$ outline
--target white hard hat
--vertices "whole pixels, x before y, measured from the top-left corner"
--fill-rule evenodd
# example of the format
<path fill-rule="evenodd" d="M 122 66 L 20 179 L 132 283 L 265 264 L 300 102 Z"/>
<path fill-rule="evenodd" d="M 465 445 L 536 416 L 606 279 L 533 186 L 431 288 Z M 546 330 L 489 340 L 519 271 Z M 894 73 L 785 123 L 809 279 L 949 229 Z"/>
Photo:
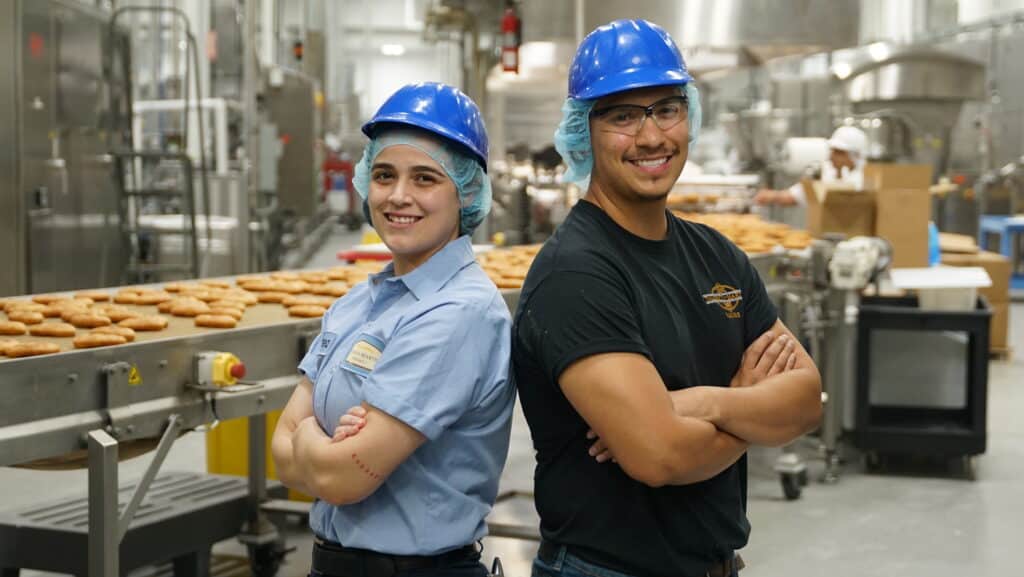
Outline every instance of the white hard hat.
<path fill-rule="evenodd" d="M 828 141 L 829 148 L 845 151 L 856 157 L 863 157 L 867 150 L 867 135 L 860 129 L 853 126 L 844 125 L 837 128 Z"/>
<path fill-rule="evenodd" d="M 333 151 L 338 151 L 341 147 L 341 142 L 340 138 L 336 135 L 332 133 L 325 134 L 324 140 L 327 148 Z"/>

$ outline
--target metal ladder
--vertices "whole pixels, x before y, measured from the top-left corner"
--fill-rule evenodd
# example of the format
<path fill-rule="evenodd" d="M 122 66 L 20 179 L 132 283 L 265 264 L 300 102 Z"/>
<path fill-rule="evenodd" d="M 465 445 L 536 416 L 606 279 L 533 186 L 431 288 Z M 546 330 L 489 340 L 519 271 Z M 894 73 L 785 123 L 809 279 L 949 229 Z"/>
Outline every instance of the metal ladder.
<path fill-rule="evenodd" d="M 120 228 L 126 256 L 122 279 L 125 284 L 142 283 L 184 278 L 199 278 L 201 273 L 199 239 L 196 221 L 196 197 L 194 189 L 194 171 L 191 159 L 183 152 L 143 151 L 122 151 L 115 154 L 119 198 Z M 139 218 L 151 214 L 181 214 L 183 222 L 179 229 L 172 230 L 144 224 Z M 181 238 L 181 262 L 168 263 L 160 261 L 160 242 L 173 235 Z M 209 220 L 206 216 L 206 243 L 212 242 Z M 204 207 L 203 214 L 209 215 L 208 207 Z"/>
<path fill-rule="evenodd" d="M 172 274 L 179 278 L 198 278 L 206 271 L 204 256 L 200 251 L 196 222 L 196 200 L 193 162 L 184 151 L 140 151 L 129 125 L 122 128 L 132 149 L 114 154 L 117 164 L 117 176 L 120 212 L 120 226 L 126 255 L 122 277 L 124 282 L 151 282 L 165 280 Z M 189 18 L 181 8 L 162 6 L 125 6 L 116 9 L 110 16 L 108 34 L 114 36 L 120 17 L 130 13 L 147 13 L 161 17 L 168 16 L 184 27 L 187 50 L 183 75 L 183 115 L 180 143 L 183 148 L 189 149 L 190 103 L 194 101 L 199 144 L 198 151 L 198 175 L 200 179 L 207 249 L 212 249 L 213 239 L 211 232 L 209 188 L 206 157 L 206 143 L 203 116 L 198 103 L 204 98 L 198 74 L 200 58 Z M 179 230 L 162 230 L 141 225 L 138 217 L 147 214 L 181 214 L 183 221 Z M 158 263 L 160 238 L 175 235 L 181 236 L 182 263 Z M 126 51 L 122 65 L 126 79 L 131 75 L 130 51 Z M 132 91 L 128 90 L 125 97 L 131 111 Z M 195 87 L 194 97 L 190 95 L 189 86 Z M 167 178 L 176 173 L 178 178 Z"/>

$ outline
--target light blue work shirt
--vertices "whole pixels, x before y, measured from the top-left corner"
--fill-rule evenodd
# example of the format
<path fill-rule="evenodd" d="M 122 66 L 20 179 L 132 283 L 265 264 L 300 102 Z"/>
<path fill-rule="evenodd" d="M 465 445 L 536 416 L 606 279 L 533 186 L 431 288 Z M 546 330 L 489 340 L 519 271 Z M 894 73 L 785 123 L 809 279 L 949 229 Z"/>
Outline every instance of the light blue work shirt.
<path fill-rule="evenodd" d="M 335 302 L 323 318 L 322 329 L 298 367 L 314 383 L 313 405 L 315 417 L 329 436 L 346 410 L 365 401 L 423 433 L 428 440 L 401 464 L 374 493 L 359 503 L 339 507 L 317 500 L 310 515 L 310 526 L 319 537 L 351 547 L 404 555 L 433 555 L 472 543 L 487 534 L 485 520 L 497 495 L 499 478 L 507 456 L 515 391 L 508 379 L 511 327 L 510 314 L 499 292 L 475 260 L 468 235 L 451 242 L 410 273 L 396 278 L 391 264 Z"/>

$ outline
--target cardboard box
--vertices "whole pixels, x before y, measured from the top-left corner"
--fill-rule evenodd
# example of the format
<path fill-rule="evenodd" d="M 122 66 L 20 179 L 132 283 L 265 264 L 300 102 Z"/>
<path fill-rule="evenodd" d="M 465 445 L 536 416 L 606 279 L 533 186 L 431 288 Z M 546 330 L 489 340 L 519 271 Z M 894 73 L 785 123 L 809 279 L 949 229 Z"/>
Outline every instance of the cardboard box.
<path fill-rule="evenodd" d="M 939 232 L 939 243 L 941 252 L 946 253 L 964 253 L 975 254 L 980 252 L 974 237 L 959 234 Z"/>
<path fill-rule="evenodd" d="M 830 233 L 844 234 L 848 237 L 859 236 L 873 236 L 875 227 L 875 205 L 874 194 L 868 191 L 859 191 L 847 186 L 826 185 L 819 181 L 812 181 L 804 179 L 803 184 L 807 201 L 807 230 L 814 236 L 818 237 Z"/>
<path fill-rule="evenodd" d="M 875 219 L 875 235 L 889 241 L 893 249 L 893 268 L 915 268 L 928 266 L 928 224 L 931 212 L 931 198 L 927 189 L 882 189 L 875 193 L 876 212 Z"/>
<path fill-rule="evenodd" d="M 864 188 L 877 191 L 888 189 L 912 189 L 928 191 L 932 183 L 932 166 L 928 164 L 903 164 L 881 163 L 866 163 L 864 169 Z"/>
<path fill-rule="evenodd" d="M 1009 302 L 989 304 L 992 314 L 990 322 L 990 350 L 1000 349 L 1005 350 L 1008 346 L 1009 306 Z"/>
<path fill-rule="evenodd" d="M 976 254 L 965 254 L 943 253 L 941 260 L 943 264 L 954 266 L 978 266 L 984 268 L 992 280 L 992 286 L 979 289 L 979 294 L 983 295 L 991 303 L 1005 303 L 1009 301 L 1009 287 L 1011 272 L 1010 260 L 1000 254 L 987 251 L 980 251 Z"/>

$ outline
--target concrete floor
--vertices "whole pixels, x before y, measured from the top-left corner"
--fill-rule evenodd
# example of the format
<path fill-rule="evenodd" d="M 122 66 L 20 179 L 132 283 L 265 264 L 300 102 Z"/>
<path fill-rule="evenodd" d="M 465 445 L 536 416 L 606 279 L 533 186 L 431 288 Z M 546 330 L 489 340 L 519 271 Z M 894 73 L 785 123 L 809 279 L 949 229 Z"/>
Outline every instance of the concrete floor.
<path fill-rule="evenodd" d="M 1008 361 L 991 361 L 989 377 L 988 452 L 977 460 L 977 481 L 967 481 L 953 472 L 925 464 L 898 467 L 883 474 L 866 474 L 859 458 L 849 449 L 840 483 L 828 486 L 815 481 L 823 467 L 814 457 L 813 442 L 806 442 L 812 481 L 798 501 L 784 501 L 777 477 L 770 471 L 771 450 L 753 451 L 749 495 L 749 514 L 753 527 L 750 544 L 741 552 L 748 565 L 743 577 L 816 577 L 927 576 L 931 577 L 1002 576 L 1020 574 L 1020 549 L 1024 532 L 1017 528 L 1024 513 L 1024 392 L 1024 303 L 1014 303 L 1011 315 L 1011 343 L 1018 356 Z M 86 492 L 86 471 L 38 472 L 0 467 L 0 491 L 4 503 L 21 504 Z M 529 491 L 532 486 L 533 452 L 524 419 L 517 411 L 510 454 L 501 485 L 502 491 Z M 509 577 L 527 577 L 536 543 L 490 537 L 484 541 L 484 560 L 499 556 Z M 205 446 L 201 434 L 191 433 L 181 438 L 170 452 L 164 470 L 203 471 L 205 466 Z M 311 543 L 308 529 L 293 523 L 286 527 L 290 545 L 296 547 L 279 574 L 283 577 L 302 577 L 308 573 Z M 497 505 L 489 520 L 536 526 L 537 518 L 530 500 L 516 499 Z M 339 230 L 313 259 L 309 267 L 333 266 L 335 251 L 358 242 L 358 236 Z M 122 479 L 139 477 L 149 460 L 149 455 L 122 463 Z M 245 551 L 235 541 L 225 541 L 214 548 L 218 555 L 240 555 Z M 44 574 L 25 570 L 26 577 Z"/>

